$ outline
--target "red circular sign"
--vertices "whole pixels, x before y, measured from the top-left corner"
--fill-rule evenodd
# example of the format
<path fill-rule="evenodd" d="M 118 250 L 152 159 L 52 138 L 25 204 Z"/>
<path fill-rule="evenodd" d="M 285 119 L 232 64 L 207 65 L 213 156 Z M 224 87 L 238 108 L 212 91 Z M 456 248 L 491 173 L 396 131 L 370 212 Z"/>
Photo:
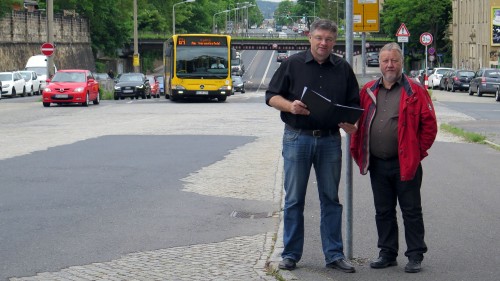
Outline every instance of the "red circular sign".
<path fill-rule="evenodd" d="M 425 46 L 426 46 L 430 45 L 433 41 L 433 37 L 430 33 L 426 32 L 425 32 L 421 34 L 420 39 L 420 43 Z"/>
<path fill-rule="evenodd" d="M 41 51 L 43 55 L 48 56 L 52 56 L 55 50 L 55 48 L 53 44 L 51 43 L 43 43 L 41 47 Z"/>

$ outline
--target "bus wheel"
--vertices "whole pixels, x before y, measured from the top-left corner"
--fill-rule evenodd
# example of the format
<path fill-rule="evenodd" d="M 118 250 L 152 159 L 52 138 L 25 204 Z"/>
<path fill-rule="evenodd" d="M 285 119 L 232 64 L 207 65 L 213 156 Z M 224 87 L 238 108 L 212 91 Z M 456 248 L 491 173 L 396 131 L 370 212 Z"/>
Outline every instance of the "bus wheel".
<path fill-rule="evenodd" d="M 217 98 L 219 102 L 223 102 L 226 101 L 227 97 L 225 96 L 221 96 L 223 97 L 219 97 Z"/>

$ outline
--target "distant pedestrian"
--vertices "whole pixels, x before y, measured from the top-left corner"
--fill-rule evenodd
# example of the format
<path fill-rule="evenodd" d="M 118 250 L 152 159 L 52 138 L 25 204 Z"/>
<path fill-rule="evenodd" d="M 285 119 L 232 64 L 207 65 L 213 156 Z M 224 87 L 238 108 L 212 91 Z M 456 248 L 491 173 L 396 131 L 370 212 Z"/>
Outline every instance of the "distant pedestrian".
<path fill-rule="evenodd" d="M 359 129 L 352 135 L 350 147 L 353 158 L 360 168 L 361 174 L 366 174 L 369 170 L 376 214 L 375 217 L 378 235 L 379 258 L 369 264 L 373 268 L 384 268 L 397 265 L 398 247 L 398 230 L 396 208 L 398 201 L 403 217 L 407 248 L 405 255 L 409 260 L 405 268 L 406 272 L 413 273 L 421 271 L 421 263 L 427 250 L 424 240 L 424 225 L 422 211 L 420 190 L 423 176 L 421 160 L 425 158 L 436 137 L 437 131 L 436 117 L 432 102 L 426 89 L 402 73 L 403 57 L 401 49 L 397 43 L 388 43 L 380 51 L 379 59 L 382 78 L 366 83 L 360 92 L 361 104 L 364 112 L 359 121 Z"/>
<path fill-rule="evenodd" d="M 108 76 L 112 79 L 114 79 L 115 76 L 113 70 L 110 69 L 108 72 Z"/>
<path fill-rule="evenodd" d="M 283 150 L 285 180 L 284 231 L 283 237 L 284 247 L 279 269 L 293 270 L 302 257 L 304 242 L 304 212 L 306 192 L 311 169 L 314 165 L 321 208 L 321 222 L 320 229 L 323 251 L 327 267 L 350 273 L 355 271 L 355 269 L 344 257 L 342 236 L 342 206 L 339 201 L 338 191 L 341 174 L 342 159 L 340 127 L 349 134 L 356 130 L 355 124 L 339 123 L 328 117 L 317 119 L 310 116 L 309 108 L 300 100 L 305 87 L 321 93 L 333 102 L 349 106 L 359 107 L 359 87 L 354 72 L 347 62 L 332 53 L 337 37 L 338 26 L 330 20 L 319 19 L 311 24 L 310 47 L 307 51 L 300 52 L 283 61 L 271 80 L 266 93 L 266 103 L 280 111 L 281 118 L 284 122 Z"/>

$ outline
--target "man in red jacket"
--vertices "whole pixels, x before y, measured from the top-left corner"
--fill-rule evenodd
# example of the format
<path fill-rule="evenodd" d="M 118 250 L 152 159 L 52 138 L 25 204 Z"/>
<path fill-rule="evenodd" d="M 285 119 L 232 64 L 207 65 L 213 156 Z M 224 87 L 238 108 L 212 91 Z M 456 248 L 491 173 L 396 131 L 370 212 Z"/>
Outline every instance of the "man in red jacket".
<path fill-rule="evenodd" d="M 365 110 L 358 123 L 358 130 L 352 135 L 350 148 L 353 158 L 360 168 L 361 175 L 369 171 L 374 199 L 378 237 L 379 257 L 369 265 L 373 268 L 384 268 L 397 265 L 398 245 L 398 228 L 396 214 L 396 207 L 398 200 L 403 216 L 407 249 L 405 255 L 409 260 L 405 268 L 405 272 L 414 273 L 420 271 L 424 253 L 428 250 L 424 240 L 424 225 L 422 213 L 420 189 L 422 180 L 421 160 L 427 156 L 427 150 L 433 145 L 437 132 L 436 117 L 431 99 L 426 89 L 402 74 L 403 57 L 401 49 L 397 43 L 389 43 L 380 50 L 379 59 L 382 77 L 366 84 L 360 92 L 361 106 Z"/>

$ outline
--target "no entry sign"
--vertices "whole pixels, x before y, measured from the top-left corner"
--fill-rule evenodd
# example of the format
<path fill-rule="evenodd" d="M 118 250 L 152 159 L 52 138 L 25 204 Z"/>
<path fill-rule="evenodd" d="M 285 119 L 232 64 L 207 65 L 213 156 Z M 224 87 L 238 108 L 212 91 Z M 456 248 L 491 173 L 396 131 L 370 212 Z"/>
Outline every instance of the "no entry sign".
<path fill-rule="evenodd" d="M 47 42 L 42 44 L 41 49 L 42 54 L 46 56 L 52 56 L 55 50 L 55 48 L 53 44 Z"/>

